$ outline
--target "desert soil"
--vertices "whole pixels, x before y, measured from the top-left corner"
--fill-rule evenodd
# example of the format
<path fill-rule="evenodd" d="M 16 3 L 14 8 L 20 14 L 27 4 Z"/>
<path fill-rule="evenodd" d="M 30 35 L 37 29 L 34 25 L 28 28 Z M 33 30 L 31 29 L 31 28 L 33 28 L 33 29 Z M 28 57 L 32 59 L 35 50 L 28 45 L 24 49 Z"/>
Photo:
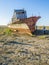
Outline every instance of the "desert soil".
<path fill-rule="evenodd" d="M 41 39 L 43 38 L 38 38 L 37 36 L 33 36 L 23 35 L 16 35 L 12 34 L 14 35 L 0 35 L 0 65 L 49 65 L 49 37 L 45 38 Z"/>

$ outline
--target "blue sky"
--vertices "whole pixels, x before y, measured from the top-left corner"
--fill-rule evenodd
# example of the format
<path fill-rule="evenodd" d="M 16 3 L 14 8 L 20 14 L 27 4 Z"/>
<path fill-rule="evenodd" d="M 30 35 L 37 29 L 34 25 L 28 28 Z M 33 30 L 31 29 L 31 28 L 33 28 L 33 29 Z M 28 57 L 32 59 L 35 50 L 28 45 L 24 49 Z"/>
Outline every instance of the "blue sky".
<path fill-rule="evenodd" d="M 38 25 L 49 26 L 49 0 L 0 0 L 0 25 L 4 25 L 8 24 L 11 20 L 13 13 L 14 9 L 23 9 L 23 8 L 27 11 L 27 15 L 28 17 L 33 16 L 39 16 L 40 14 L 41 18 L 42 19 L 39 19 L 36 25 Z"/>

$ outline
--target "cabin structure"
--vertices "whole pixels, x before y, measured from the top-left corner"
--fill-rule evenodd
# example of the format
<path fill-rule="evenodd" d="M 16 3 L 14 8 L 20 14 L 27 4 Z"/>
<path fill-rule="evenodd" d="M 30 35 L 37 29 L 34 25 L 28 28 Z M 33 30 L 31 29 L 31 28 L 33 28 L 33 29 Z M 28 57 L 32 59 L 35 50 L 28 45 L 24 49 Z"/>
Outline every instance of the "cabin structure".
<path fill-rule="evenodd" d="M 16 31 L 18 33 L 22 33 L 33 34 L 31 33 L 35 31 L 35 27 L 36 23 L 38 20 L 38 19 L 42 18 L 39 16 L 34 16 L 27 18 L 27 14 L 25 10 L 24 9 L 20 9 L 18 10 L 14 10 L 14 12 L 11 22 L 8 26 L 12 31 Z"/>
<path fill-rule="evenodd" d="M 27 15 L 25 10 L 23 9 L 19 9 L 21 10 L 14 10 L 14 13 L 12 17 L 12 22 L 17 22 L 15 21 L 19 19 L 23 19 L 27 18 Z"/>

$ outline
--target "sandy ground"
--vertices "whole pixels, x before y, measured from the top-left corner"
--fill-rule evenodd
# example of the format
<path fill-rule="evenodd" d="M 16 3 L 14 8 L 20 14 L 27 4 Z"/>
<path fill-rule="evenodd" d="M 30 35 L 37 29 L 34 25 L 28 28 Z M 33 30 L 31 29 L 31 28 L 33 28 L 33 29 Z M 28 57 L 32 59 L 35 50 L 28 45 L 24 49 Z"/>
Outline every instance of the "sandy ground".
<path fill-rule="evenodd" d="M 32 36 L 20 35 L 10 35 L 12 36 L 8 35 L 10 36 L 4 35 L 0 35 L 0 65 L 49 65 L 49 37 L 44 38 L 40 38 L 36 36 Z"/>

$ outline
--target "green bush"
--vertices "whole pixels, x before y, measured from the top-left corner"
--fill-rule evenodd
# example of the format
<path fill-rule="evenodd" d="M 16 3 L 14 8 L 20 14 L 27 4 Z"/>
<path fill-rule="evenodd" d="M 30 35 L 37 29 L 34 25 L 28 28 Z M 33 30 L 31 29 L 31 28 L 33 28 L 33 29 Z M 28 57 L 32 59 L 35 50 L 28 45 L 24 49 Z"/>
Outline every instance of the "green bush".
<path fill-rule="evenodd" d="M 4 30 L 4 34 L 7 34 L 8 35 L 12 33 L 12 32 L 9 28 L 5 28 Z"/>
<path fill-rule="evenodd" d="M 42 36 L 38 36 L 38 38 L 43 39 L 47 38 L 46 37 L 45 35 L 40 35 Z"/>

